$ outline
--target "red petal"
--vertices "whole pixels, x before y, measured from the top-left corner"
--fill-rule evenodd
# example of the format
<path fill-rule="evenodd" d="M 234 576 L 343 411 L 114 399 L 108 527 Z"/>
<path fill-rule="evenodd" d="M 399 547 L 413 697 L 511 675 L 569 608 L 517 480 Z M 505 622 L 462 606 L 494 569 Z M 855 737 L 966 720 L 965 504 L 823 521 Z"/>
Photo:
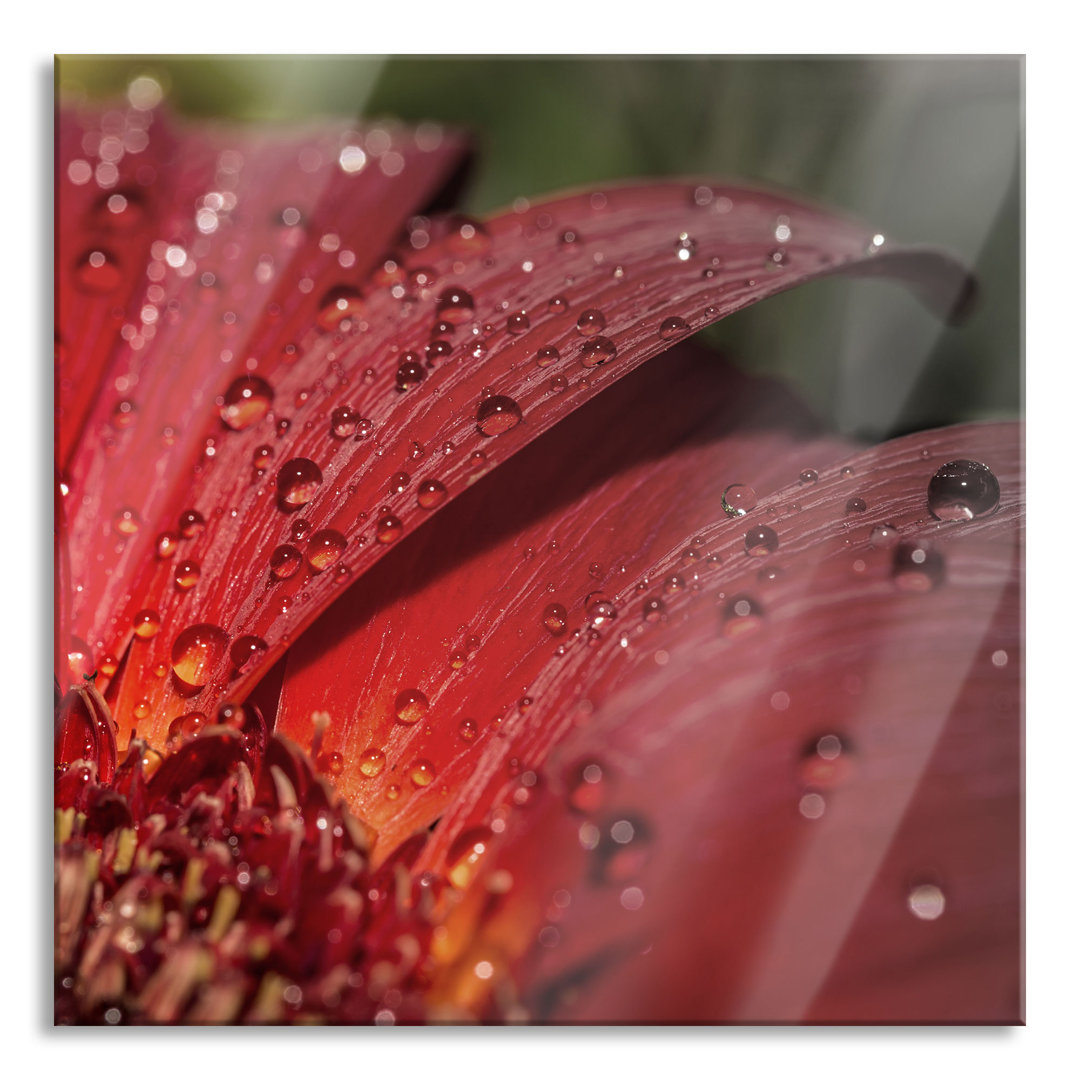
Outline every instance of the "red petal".
<path fill-rule="evenodd" d="M 552 680 L 529 719 L 541 730 L 587 698 L 589 714 L 543 763 L 533 799 L 499 810 L 503 832 L 490 838 L 448 932 L 441 996 L 501 1015 L 557 1022 L 1018 1022 L 1022 1016 L 1019 829 L 1021 641 L 1019 615 L 1022 485 L 1018 428 L 1001 424 L 955 428 L 904 438 L 838 462 L 797 495 L 800 510 L 773 519 L 785 573 L 774 582 L 758 581 L 756 561 L 742 551 L 743 524 L 723 521 L 704 535 L 724 559 L 698 593 L 673 598 L 666 621 L 643 627 L 630 650 L 609 635 L 573 679 Z M 959 457 L 985 462 L 1001 481 L 998 511 L 970 522 L 938 522 L 927 512 L 927 482 L 937 466 Z M 749 597 L 763 618 L 731 637 L 728 608 L 737 595 Z M 442 821 L 425 863 L 447 850 L 437 834 L 459 826 L 468 791 Z M 598 766 L 600 790 L 588 800 L 577 797 L 583 762 Z M 924 563 L 906 561 L 899 539 L 931 544 Z M 871 525 L 894 525 L 900 537 L 871 540 Z M 789 487 L 755 511 L 786 504 L 794 493 Z M 788 473 L 805 464 L 802 455 L 787 457 Z M 845 509 L 853 497 L 865 501 L 866 511 Z"/>
<path fill-rule="evenodd" d="M 708 353 L 683 344 L 658 364 L 635 373 L 566 420 L 555 435 L 532 444 L 460 497 L 434 528 L 422 530 L 387 556 L 360 599 L 348 594 L 326 612 L 289 654 L 276 728 L 302 744 L 311 743 L 318 717 L 322 752 L 340 790 L 361 816 L 381 832 L 375 855 L 384 856 L 414 829 L 427 828 L 453 801 L 482 804 L 485 814 L 501 791 L 509 799 L 520 775 L 537 766 L 575 720 L 574 708 L 535 724 L 538 684 L 565 681 L 592 652 L 589 606 L 602 594 L 616 601 L 615 631 L 634 624 L 646 600 L 661 596 L 678 573 L 688 591 L 705 572 L 713 548 L 690 543 L 696 529 L 712 523 L 725 488 L 736 479 L 755 484 L 763 496 L 798 484 L 791 457 L 822 466 L 840 453 L 843 443 L 810 436 L 816 426 L 796 400 L 774 384 L 741 376 Z M 418 723 L 398 719 L 398 698 L 421 692 L 428 705 Z M 466 823 L 457 817 L 441 834 L 453 841 Z M 666 395 L 678 408 L 654 408 Z M 415 761 L 427 766 L 412 776 Z M 618 432 L 635 433 L 629 443 Z"/>
<path fill-rule="evenodd" d="M 122 733 L 134 726 L 160 744 L 170 717 L 190 710 L 211 711 L 222 696 L 241 697 L 341 588 L 373 564 L 387 544 L 431 515 L 417 505 L 416 479 L 439 481 L 453 499 L 474 479 L 679 335 L 804 280 L 872 263 L 872 271 L 909 275 L 912 260 L 942 269 L 950 305 L 966 281 L 955 265 L 931 255 L 866 255 L 868 231 L 784 198 L 750 191 L 670 183 L 575 196 L 503 215 L 483 227 L 457 221 L 414 226 L 406 282 L 414 297 L 402 304 L 391 273 L 366 285 L 361 318 L 352 297 L 338 297 L 351 328 L 334 333 L 312 307 L 323 286 L 298 296 L 294 276 L 281 279 L 280 324 L 257 320 L 258 288 L 240 298 L 236 282 L 258 275 L 258 246 L 245 249 L 223 302 L 237 317 L 231 324 L 216 305 L 199 306 L 195 276 L 180 284 L 168 268 L 163 279 L 183 308 L 174 327 L 162 311 L 154 365 L 125 348 L 110 373 L 138 374 L 137 423 L 80 461 L 73 473 L 73 574 L 83 600 L 73 615 L 84 636 L 117 659 L 132 641 L 132 619 L 141 611 L 155 611 L 162 632 L 132 645 L 115 707 Z M 244 431 L 226 430 L 207 402 L 243 370 L 247 355 L 256 357 L 255 373 L 272 387 L 275 415 L 286 413 L 292 427 L 277 440 L 268 413 Z M 310 524 L 298 549 L 314 563 L 284 582 L 270 577 L 271 554 L 289 539 L 299 515 L 280 510 L 273 479 L 296 484 L 281 501 L 292 511 L 314 491 L 302 514 Z M 288 152 L 253 144 L 243 150 L 274 172 L 275 210 L 307 181 Z M 203 534 L 179 546 L 176 563 L 153 561 L 154 537 L 173 529 L 186 508 L 205 519 Z M 181 665 L 195 680 L 186 690 L 168 674 L 181 633 L 201 626 L 200 663 Z M 397 370 L 411 346 L 436 366 L 417 389 L 401 394 Z M 362 417 L 373 422 L 378 446 L 332 436 L 338 409 L 348 409 L 341 429 Z M 226 263 L 198 255 L 182 236 L 175 248 L 224 279 Z M 117 402 L 101 399 L 84 430 L 102 433 Z M 179 415 L 168 454 L 156 442 L 174 404 Z M 163 371 L 179 355 L 198 366 L 179 383 Z M 262 445 L 272 446 L 270 473 L 254 477 L 252 464 Z M 536 366 L 540 348 L 558 348 L 561 358 L 551 372 Z M 473 309 L 439 300 L 447 289 L 467 289 Z M 604 338 L 614 345 L 618 361 L 597 370 L 582 367 L 609 356 Z M 793 234 L 782 250 L 774 238 L 779 215 Z M 243 236 L 260 238 L 259 200 Z M 290 367 L 279 350 L 296 341 L 301 358 Z M 312 240 L 300 250 L 331 274 Z M 355 219 L 371 227 L 371 204 L 364 199 Z M 431 325 L 441 317 L 448 338 L 432 339 Z M 231 657 L 225 643 L 240 646 L 246 659 Z M 296 272 L 319 278 L 300 257 Z M 233 356 L 231 365 L 219 364 L 223 344 Z M 481 345 L 489 354 L 480 362 L 471 353 Z M 555 393 L 552 371 L 568 388 Z M 180 385 L 197 391 L 176 401 Z M 360 280 L 343 273 L 332 284 Z"/>

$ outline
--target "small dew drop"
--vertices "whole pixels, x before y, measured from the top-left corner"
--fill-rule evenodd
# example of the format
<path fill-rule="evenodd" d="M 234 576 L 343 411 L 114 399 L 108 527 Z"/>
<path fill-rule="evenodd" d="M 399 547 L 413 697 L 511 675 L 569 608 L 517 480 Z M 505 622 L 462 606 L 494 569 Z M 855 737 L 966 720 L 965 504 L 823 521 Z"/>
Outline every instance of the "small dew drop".
<path fill-rule="evenodd" d="M 535 355 L 535 359 L 537 366 L 542 368 L 549 366 L 557 361 L 560 357 L 559 350 L 553 346 L 546 346 L 539 349 Z"/>
<path fill-rule="evenodd" d="M 929 484 L 927 493 L 928 507 L 933 516 L 941 520 L 969 520 L 989 514 L 998 506 L 1000 495 L 999 483 L 993 472 L 983 463 L 970 460 L 958 459 L 945 464 L 936 471 Z"/>
<path fill-rule="evenodd" d="M 193 539 L 202 533 L 205 527 L 205 518 L 201 513 L 193 509 L 189 509 L 182 512 L 178 520 L 178 529 L 180 536 L 184 539 Z"/>
<path fill-rule="evenodd" d="M 592 814 L 602 809 L 608 794 L 605 778 L 605 768 L 601 762 L 593 759 L 585 759 L 574 764 L 566 773 L 565 782 L 567 794 L 567 802 L 571 809 L 584 814 Z"/>
<path fill-rule="evenodd" d="M 725 605 L 723 623 L 723 635 L 728 638 L 734 638 L 746 633 L 756 632 L 760 628 L 764 618 L 764 611 L 754 598 L 744 594 L 740 594 L 730 598 Z"/>
<path fill-rule="evenodd" d="M 74 279 L 77 287 L 85 293 L 101 295 L 112 291 L 120 285 L 123 275 L 117 259 L 111 252 L 97 249 L 85 252 L 76 262 L 74 268 Z"/>
<path fill-rule="evenodd" d="M 361 419 L 358 413 L 351 406 L 344 405 L 334 409 L 331 414 L 330 421 L 330 433 L 332 437 L 340 439 L 348 438 L 356 434 L 357 426 Z"/>
<path fill-rule="evenodd" d="M 368 778 L 376 777 L 384 771 L 386 763 L 386 755 L 380 748 L 372 746 L 367 749 L 360 755 L 358 767 L 362 775 Z"/>
<path fill-rule="evenodd" d="M 323 330 L 329 332 L 335 331 L 345 319 L 360 316 L 364 310 L 364 304 L 359 292 L 351 286 L 339 285 L 329 290 L 321 299 L 316 319 L 317 325 Z"/>
<path fill-rule="evenodd" d="M 267 651 L 267 643 L 259 637 L 254 635 L 244 635 L 235 640 L 230 647 L 230 659 L 234 669 L 238 672 L 245 673 L 258 666 Z"/>
<path fill-rule="evenodd" d="M 853 497 L 847 501 L 845 508 L 847 514 L 861 513 L 865 512 L 867 508 L 866 501 L 859 497 Z"/>
<path fill-rule="evenodd" d="M 561 296 L 554 296 L 548 300 L 548 311 L 552 314 L 560 314 L 565 312 L 569 305 L 565 297 Z"/>
<path fill-rule="evenodd" d="M 439 318 L 455 325 L 465 322 L 473 316 L 475 309 L 475 303 L 471 294 L 463 289 L 454 287 L 446 289 L 440 294 L 436 303 L 436 313 Z"/>
<path fill-rule="evenodd" d="M 530 321 L 527 315 L 523 310 L 508 317 L 506 325 L 507 332 L 513 335 L 519 335 L 526 332 L 530 327 Z"/>
<path fill-rule="evenodd" d="M 389 544 L 395 541 L 402 535 L 403 525 L 400 519 L 395 515 L 387 513 L 379 517 L 376 526 L 376 540 L 383 544 Z"/>
<path fill-rule="evenodd" d="M 133 627 L 135 635 L 143 640 L 148 640 L 154 637 L 161 630 L 161 618 L 157 611 L 150 609 L 142 609 L 133 617 Z"/>
<path fill-rule="evenodd" d="M 421 788 L 429 786 L 436 777 L 436 769 L 430 761 L 425 759 L 417 759 L 408 767 L 409 778 L 416 787 Z"/>
<path fill-rule="evenodd" d="M 174 583 L 177 589 L 184 591 L 190 590 L 198 583 L 201 573 L 201 569 L 198 563 L 192 560 L 186 560 L 176 565 L 174 573 Z"/>
<path fill-rule="evenodd" d="M 417 360 L 407 360 L 398 366 L 394 381 L 399 391 L 405 392 L 419 386 L 425 376 L 424 366 Z"/>
<path fill-rule="evenodd" d="M 868 537 L 872 546 L 876 548 L 886 548 L 894 546 L 899 542 L 900 534 L 898 529 L 890 523 L 880 523 L 872 527 Z"/>
<path fill-rule="evenodd" d="M 818 474 L 816 470 L 810 469 L 805 469 L 799 475 L 799 480 L 800 484 L 809 484 L 816 483 L 818 479 Z"/>
<path fill-rule="evenodd" d="M 140 518 L 136 511 L 128 507 L 124 507 L 117 511 L 112 520 L 114 532 L 123 537 L 134 536 L 140 529 Z"/>

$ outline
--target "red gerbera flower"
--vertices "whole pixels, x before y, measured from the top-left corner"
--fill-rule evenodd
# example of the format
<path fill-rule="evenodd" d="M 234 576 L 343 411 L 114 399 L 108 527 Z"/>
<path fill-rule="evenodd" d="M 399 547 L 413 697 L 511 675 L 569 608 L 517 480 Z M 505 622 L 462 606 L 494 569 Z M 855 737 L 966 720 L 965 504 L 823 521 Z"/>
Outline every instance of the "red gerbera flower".
<path fill-rule="evenodd" d="M 485 221 L 437 210 L 467 151 L 463 136 L 437 127 L 337 125 L 288 133 L 181 126 L 162 113 L 146 85 L 115 110 L 62 111 L 57 126 L 57 769 L 56 1016 L 59 1023 L 940 1021 L 1016 1023 L 1022 1016 L 1019 801 L 1023 476 L 1017 424 L 963 424 L 864 448 L 826 433 L 787 390 L 740 374 L 684 338 L 757 300 L 825 276 L 862 274 L 902 279 L 946 318 L 961 318 L 973 297 L 967 272 L 937 250 L 905 247 L 799 199 L 704 179 L 616 185 L 515 205 Z"/>

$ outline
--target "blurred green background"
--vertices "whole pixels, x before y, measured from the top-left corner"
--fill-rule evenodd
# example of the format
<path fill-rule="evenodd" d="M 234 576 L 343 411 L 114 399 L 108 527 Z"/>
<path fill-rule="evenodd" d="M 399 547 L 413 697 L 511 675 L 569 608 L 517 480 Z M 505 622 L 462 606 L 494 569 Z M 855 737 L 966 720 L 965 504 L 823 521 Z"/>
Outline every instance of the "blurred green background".
<path fill-rule="evenodd" d="M 272 121 L 334 116 L 444 121 L 473 131 L 480 151 L 462 207 L 479 214 L 559 188 L 641 176 L 712 176 L 781 186 L 861 218 L 892 241 L 935 244 L 953 251 L 977 271 L 983 302 L 963 329 L 946 329 L 900 288 L 875 281 L 825 281 L 801 288 L 725 320 L 704 334 L 707 343 L 729 352 L 749 369 L 788 378 L 836 430 L 870 439 L 961 420 L 1017 416 L 1022 410 L 1021 194 L 1023 181 L 1023 62 L 1021 57 L 810 58 L 474 57 L 63 57 L 56 62 L 60 102 L 120 96 L 133 76 L 150 73 L 164 85 L 171 106 L 185 115 Z"/>

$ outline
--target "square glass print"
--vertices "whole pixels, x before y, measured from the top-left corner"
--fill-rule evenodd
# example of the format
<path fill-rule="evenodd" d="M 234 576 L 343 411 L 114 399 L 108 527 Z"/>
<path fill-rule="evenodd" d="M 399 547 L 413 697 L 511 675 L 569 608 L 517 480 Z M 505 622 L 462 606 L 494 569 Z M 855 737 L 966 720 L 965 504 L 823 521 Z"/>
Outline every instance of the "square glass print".
<path fill-rule="evenodd" d="M 1019 280 L 1022 62 L 1020 58 L 216 58 L 65 56 L 55 62 L 55 1023 L 64 1025 L 421 1024 L 1018 1024 L 1024 1020 L 1022 819 L 1024 492 Z"/>

